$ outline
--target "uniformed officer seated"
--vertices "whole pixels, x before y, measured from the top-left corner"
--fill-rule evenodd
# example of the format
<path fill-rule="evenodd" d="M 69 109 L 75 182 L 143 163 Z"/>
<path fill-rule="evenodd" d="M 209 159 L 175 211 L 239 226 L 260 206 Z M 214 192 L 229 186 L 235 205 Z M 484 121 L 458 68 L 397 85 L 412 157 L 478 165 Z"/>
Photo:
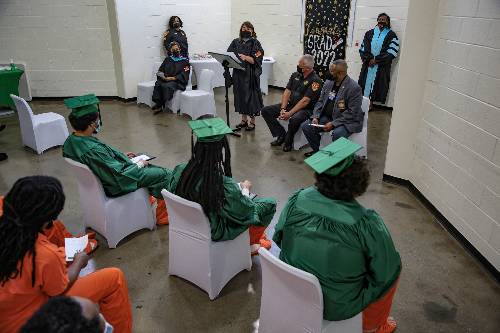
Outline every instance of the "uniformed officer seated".
<path fill-rule="evenodd" d="M 312 150 L 304 154 L 307 158 L 319 150 L 321 139 L 320 133 L 325 132 L 331 132 L 332 142 L 336 141 L 340 137 L 348 138 L 351 134 L 361 132 L 363 127 L 364 113 L 361 108 L 362 102 L 362 91 L 358 83 L 347 75 L 347 64 L 345 60 L 341 59 L 337 59 L 330 64 L 329 69 L 332 78 L 326 81 L 323 86 L 320 97 L 315 106 L 313 111 L 312 120 L 306 120 L 301 126 L 304 134 Z"/>
<path fill-rule="evenodd" d="M 271 142 L 271 146 L 281 146 L 283 143 L 283 151 L 287 152 L 292 149 L 294 137 L 301 124 L 312 116 L 312 111 L 321 91 L 322 81 L 318 75 L 314 72 L 314 60 L 313 56 L 306 54 L 301 57 L 298 63 L 297 70 L 291 76 L 281 99 L 281 103 L 264 107 L 261 112 L 275 140 Z M 289 120 L 287 132 L 283 127 L 278 120 Z"/>

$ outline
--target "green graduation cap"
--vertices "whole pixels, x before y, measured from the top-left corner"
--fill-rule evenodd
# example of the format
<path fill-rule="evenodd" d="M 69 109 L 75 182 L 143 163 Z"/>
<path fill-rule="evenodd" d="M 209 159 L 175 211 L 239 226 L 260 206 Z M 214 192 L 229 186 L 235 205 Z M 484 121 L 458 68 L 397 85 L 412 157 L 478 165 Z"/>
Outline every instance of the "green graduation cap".
<path fill-rule="evenodd" d="M 200 142 L 216 142 L 222 140 L 225 134 L 231 133 L 233 132 L 221 118 L 217 117 L 215 118 L 211 118 L 199 120 L 190 121 L 188 122 L 190 127 Z"/>
<path fill-rule="evenodd" d="M 342 137 L 333 142 L 305 160 L 306 165 L 307 164 L 319 174 L 325 173 L 332 176 L 336 176 L 338 175 L 347 168 L 352 165 L 355 153 L 362 148 L 362 146 L 347 139 Z"/>
<path fill-rule="evenodd" d="M 65 99 L 64 103 L 68 108 L 72 110 L 71 113 L 75 118 L 80 118 L 86 115 L 93 113 L 98 113 L 99 109 L 98 105 L 100 101 L 95 94 L 86 94 L 88 95 L 79 96 L 71 98 Z"/>

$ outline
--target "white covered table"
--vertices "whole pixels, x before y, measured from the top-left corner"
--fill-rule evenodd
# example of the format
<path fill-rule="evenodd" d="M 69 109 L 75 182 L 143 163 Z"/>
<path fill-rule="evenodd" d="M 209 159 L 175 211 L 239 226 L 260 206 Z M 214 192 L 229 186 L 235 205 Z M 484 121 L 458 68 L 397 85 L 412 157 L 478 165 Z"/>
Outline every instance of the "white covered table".
<path fill-rule="evenodd" d="M 200 59 L 190 59 L 190 63 L 196 76 L 197 82 L 198 82 L 201 76 L 202 69 L 208 69 L 213 71 L 215 75 L 214 75 L 212 83 L 214 88 L 224 86 L 225 83 L 223 75 L 224 71 L 222 65 L 213 58 L 204 58 Z"/>
<path fill-rule="evenodd" d="M 224 86 L 224 79 L 223 75 L 224 71 L 222 65 L 213 58 L 203 58 L 199 59 L 190 59 L 190 63 L 196 76 L 197 80 L 199 80 L 201 73 L 203 69 L 208 69 L 213 70 L 215 74 L 213 80 L 213 87 L 220 87 Z M 268 95 L 268 85 L 269 77 L 272 72 L 273 64 L 277 61 L 271 57 L 264 57 L 263 62 L 262 68 L 263 72 L 260 78 L 260 85 L 262 93 Z"/>
<path fill-rule="evenodd" d="M 260 79 L 260 87 L 263 94 L 267 95 L 268 93 L 268 87 L 269 77 L 272 72 L 273 66 L 273 64 L 277 61 L 273 58 L 271 57 L 264 57 L 262 67 L 262 73 Z"/>

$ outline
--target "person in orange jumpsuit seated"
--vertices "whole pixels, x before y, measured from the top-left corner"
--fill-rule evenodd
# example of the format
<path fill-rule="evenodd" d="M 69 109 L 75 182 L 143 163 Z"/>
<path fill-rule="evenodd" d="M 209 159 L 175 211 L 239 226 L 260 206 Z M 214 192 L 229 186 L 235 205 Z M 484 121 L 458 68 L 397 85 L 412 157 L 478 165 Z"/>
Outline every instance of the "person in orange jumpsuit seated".
<path fill-rule="evenodd" d="M 0 329 L 2 333 L 17 333 L 22 326 L 49 298 L 60 295 L 85 297 L 98 304 L 104 317 L 115 329 L 119 333 L 130 333 L 132 328 L 132 318 L 127 285 L 124 275 L 118 268 L 107 268 L 96 271 L 84 277 L 79 277 L 80 270 L 85 267 L 89 259 L 88 255 L 84 252 L 77 253 L 69 267 L 65 260 L 65 249 L 50 242 L 45 233 L 53 227 L 52 221 L 56 220 L 64 206 L 65 197 L 61 183 L 56 178 L 45 176 L 31 176 L 18 179 L 3 200 L 3 214 L 0 218 L 0 307 Z"/>
<path fill-rule="evenodd" d="M 62 221 L 56 220 L 51 223 L 51 228 L 45 229 L 44 232 L 45 235 L 49 241 L 59 247 L 65 247 L 65 238 L 70 238 L 81 237 L 79 236 L 75 236 L 68 231 Z M 91 254 L 98 248 L 99 244 L 95 238 L 96 233 L 92 231 L 86 233 L 88 236 L 88 244 L 85 250 L 86 254 Z M 4 197 L 0 195 L 0 218 L 3 214 L 3 201 Z"/>
<path fill-rule="evenodd" d="M 98 306 L 88 299 L 75 296 L 71 297 L 63 296 L 58 296 L 51 299 L 40 308 L 28 321 L 22 328 L 20 333 L 47 333 L 51 332 L 64 333 L 109 333 L 113 331 L 113 326 L 109 324 L 99 312 Z"/>

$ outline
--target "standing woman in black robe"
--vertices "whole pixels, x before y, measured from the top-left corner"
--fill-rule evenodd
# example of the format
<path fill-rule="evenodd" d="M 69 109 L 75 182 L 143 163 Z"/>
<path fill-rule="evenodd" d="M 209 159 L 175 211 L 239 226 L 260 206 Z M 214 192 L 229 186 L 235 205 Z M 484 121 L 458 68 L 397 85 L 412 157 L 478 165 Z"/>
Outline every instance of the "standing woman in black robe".
<path fill-rule="evenodd" d="M 184 91 L 185 90 L 189 80 L 190 68 L 189 59 L 180 55 L 180 44 L 174 41 L 170 43 L 169 48 L 168 55 L 160 66 L 157 73 L 157 78 L 153 92 L 152 100 L 155 104 L 153 110 L 155 115 L 164 110 L 170 111 L 166 105 L 173 97 L 176 90 Z"/>
<path fill-rule="evenodd" d="M 258 40 L 253 26 L 250 22 L 246 21 L 240 26 L 239 38 L 234 39 L 228 48 L 227 52 L 234 52 L 241 61 L 246 71 L 233 69 L 233 83 L 234 103 L 235 111 L 242 115 L 241 123 L 236 126 L 237 130 L 245 129 L 247 131 L 251 131 L 255 129 L 255 116 L 259 115 L 263 105 L 262 95 L 260 87 L 260 76 L 262 72 L 262 62 L 264 54 L 263 48 Z M 250 116 L 250 121 L 247 120 Z"/>
<path fill-rule="evenodd" d="M 183 24 L 182 20 L 177 16 L 171 16 L 168 23 L 168 29 L 164 32 L 163 37 L 163 44 L 168 55 L 169 51 L 169 44 L 175 41 L 180 45 L 181 51 L 181 55 L 186 58 L 189 58 L 187 37 L 186 33 L 182 30 Z"/>

